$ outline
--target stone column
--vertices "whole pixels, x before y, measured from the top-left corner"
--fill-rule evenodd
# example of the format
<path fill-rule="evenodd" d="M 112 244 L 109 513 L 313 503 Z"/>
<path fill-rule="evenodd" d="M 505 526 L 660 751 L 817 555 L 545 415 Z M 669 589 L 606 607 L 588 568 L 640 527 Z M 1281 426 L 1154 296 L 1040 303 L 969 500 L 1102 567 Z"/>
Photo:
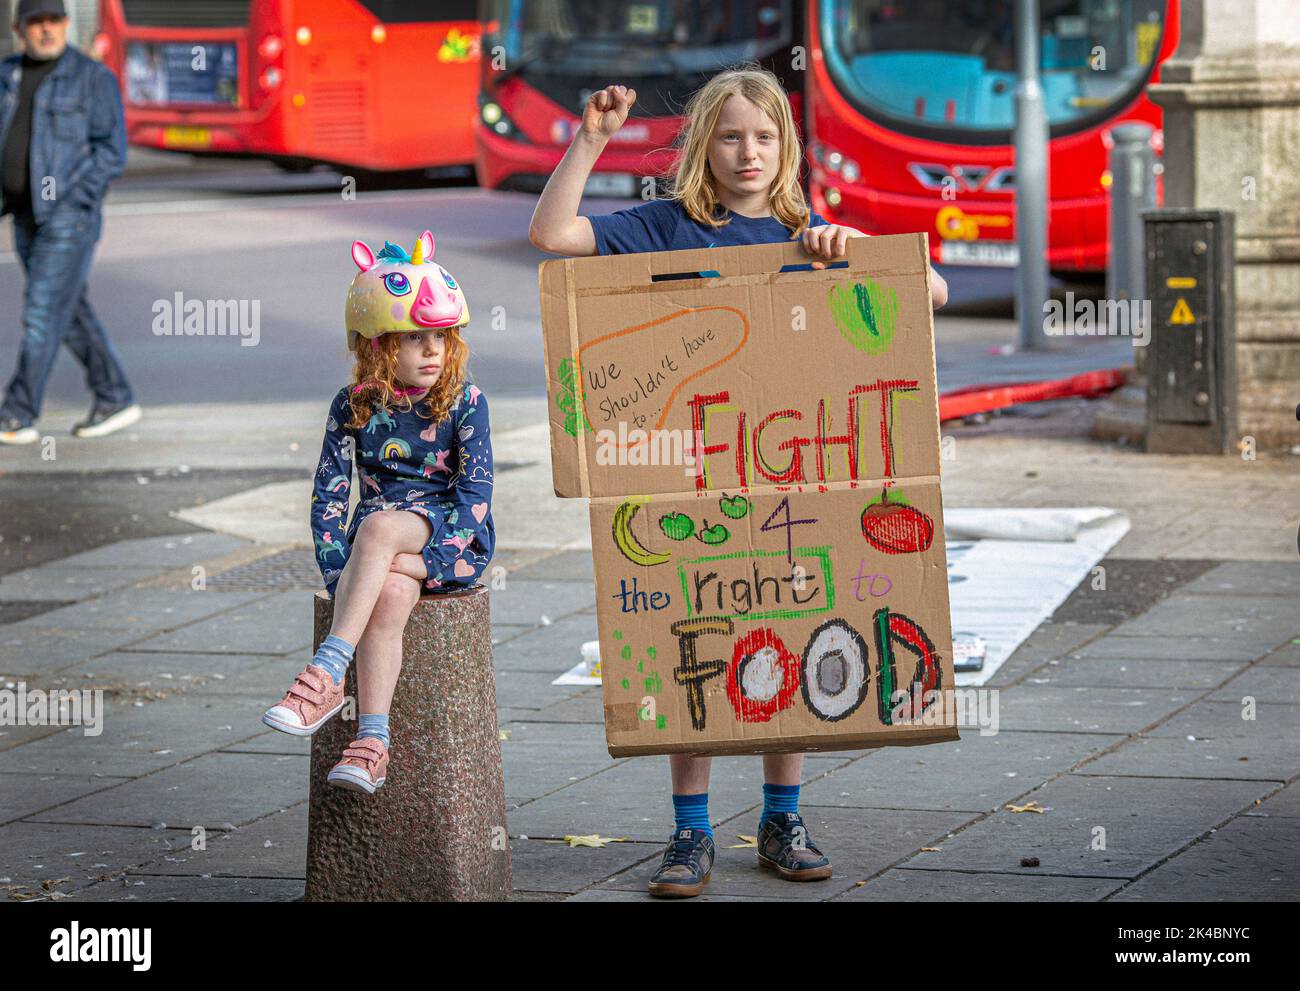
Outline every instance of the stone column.
<path fill-rule="evenodd" d="M 1180 46 L 1172 59 L 1162 66 L 1161 83 L 1150 86 L 1149 95 L 1164 111 L 1164 206 L 1226 209 L 1236 213 L 1236 328 L 1240 435 L 1253 437 L 1260 451 L 1300 445 L 1300 426 L 1294 412 L 1300 397 L 1300 146 L 1300 11 L 1295 0 L 1183 0 Z"/>

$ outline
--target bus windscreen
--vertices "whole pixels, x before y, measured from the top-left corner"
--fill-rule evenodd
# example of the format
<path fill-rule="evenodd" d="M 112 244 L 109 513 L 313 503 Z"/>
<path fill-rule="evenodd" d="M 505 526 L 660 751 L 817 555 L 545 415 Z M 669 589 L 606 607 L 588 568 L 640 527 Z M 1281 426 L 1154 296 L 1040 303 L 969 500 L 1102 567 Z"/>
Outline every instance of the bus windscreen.
<path fill-rule="evenodd" d="M 1013 0 L 830 0 L 822 5 L 821 32 L 830 76 L 843 94 L 864 114 L 905 133 L 978 141 L 1005 140 L 1013 124 L 1016 82 Z M 1150 74 L 1160 45 L 1166 0 L 1041 0 L 1040 69 L 1047 116 L 1055 135 L 1087 127 L 1135 98 Z"/>

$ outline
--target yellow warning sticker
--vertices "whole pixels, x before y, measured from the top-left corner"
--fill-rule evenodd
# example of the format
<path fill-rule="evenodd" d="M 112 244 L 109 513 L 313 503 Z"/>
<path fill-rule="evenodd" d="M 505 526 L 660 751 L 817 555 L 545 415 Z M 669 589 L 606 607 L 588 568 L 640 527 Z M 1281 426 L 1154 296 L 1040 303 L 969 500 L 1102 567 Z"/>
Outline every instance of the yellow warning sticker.
<path fill-rule="evenodd" d="M 1195 317 L 1185 298 L 1180 297 L 1174 307 L 1168 323 L 1172 325 L 1189 325 L 1195 323 Z"/>
<path fill-rule="evenodd" d="M 1166 280 L 1167 287 L 1171 289 L 1195 289 L 1198 283 L 1196 279 L 1191 277 L 1171 277 Z"/>

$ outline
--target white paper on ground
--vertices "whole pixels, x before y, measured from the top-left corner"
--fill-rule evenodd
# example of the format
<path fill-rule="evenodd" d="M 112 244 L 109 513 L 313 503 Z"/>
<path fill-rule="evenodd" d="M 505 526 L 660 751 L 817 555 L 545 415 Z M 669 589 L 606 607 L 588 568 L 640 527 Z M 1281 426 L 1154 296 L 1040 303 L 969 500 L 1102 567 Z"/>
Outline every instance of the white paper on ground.
<path fill-rule="evenodd" d="M 957 686 L 983 685 L 1027 637 L 1063 602 L 1097 562 L 1125 535 L 1130 525 L 1125 514 L 1103 507 L 1054 509 L 945 509 L 950 606 L 954 638 L 965 633 L 981 638 L 988 649 L 982 671 L 956 673 Z M 586 662 L 581 662 L 551 683 L 558 685 L 599 685 L 600 678 L 588 676 Z"/>
<path fill-rule="evenodd" d="M 948 554 L 950 607 L 954 634 L 972 632 L 986 641 L 987 655 L 982 671 L 955 673 L 958 686 L 984 684 L 1037 627 L 1046 620 L 1129 529 L 1128 517 L 1117 511 L 1098 507 L 1066 509 L 945 510 L 945 532 L 949 535 Z M 953 539 L 949 518 L 954 516 L 967 539 Z M 1018 533 L 1021 539 L 995 539 Z M 1057 534 L 1058 540 L 1046 539 L 1047 534 Z"/>

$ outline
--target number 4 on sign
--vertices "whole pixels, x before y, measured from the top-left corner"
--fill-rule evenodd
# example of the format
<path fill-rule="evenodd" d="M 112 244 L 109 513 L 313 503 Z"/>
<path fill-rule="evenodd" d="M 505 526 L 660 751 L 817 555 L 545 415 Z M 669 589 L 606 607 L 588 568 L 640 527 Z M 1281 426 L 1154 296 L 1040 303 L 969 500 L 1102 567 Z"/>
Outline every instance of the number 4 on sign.
<path fill-rule="evenodd" d="M 809 519 L 792 520 L 788 503 L 788 497 L 783 497 L 781 501 L 776 508 L 763 523 L 759 529 L 763 532 L 784 528 L 787 532 L 787 559 L 793 566 L 792 537 L 792 528 L 797 525 L 814 524 L 817 520 Z M 773 524 L 773 521 L 784 511 L 785 523 Z"/>

